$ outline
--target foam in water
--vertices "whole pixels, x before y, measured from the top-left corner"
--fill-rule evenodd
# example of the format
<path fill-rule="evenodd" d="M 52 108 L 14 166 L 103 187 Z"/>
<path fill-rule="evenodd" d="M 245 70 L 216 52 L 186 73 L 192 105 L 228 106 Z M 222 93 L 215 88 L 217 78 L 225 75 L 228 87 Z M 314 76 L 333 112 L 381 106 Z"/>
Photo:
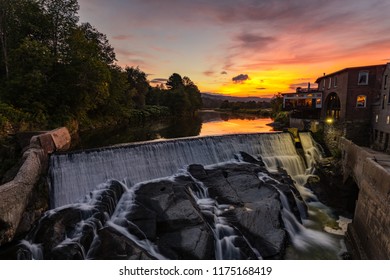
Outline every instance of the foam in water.
<path fill-rule="evenodd" d="M 297 188 L 305 200 L 310 201 L 312 210 L 318 200 L 314 194 L 304 186 L 308 177 L 312 175 L 312 166 L 306 169 L 305 162 L 297 153 L 290 135 L 286 133 L 276 133 L 272 134 L 248 134 L 174 140 L 162 142 L 144 143 L 91 151 L 57 155 L 52 156 L 50 169 L 51 177 L 52 205 L 55 207 L 75 202 L 100 183 L 112 178 L 125 178 L 130 185 L 171 175 L 189 164 L 211 165 L 229 161 L 240 151 L 253 155 L 261 157 L 269 171 L 276 172 L 281 168 L 285 169 L 295 182 Z M 218 205 L 208 196 L 207 189 L 198 184 L 200 188 L 196 194 L 198 204 L 202 211 L 209 212 L 214 216 L 214 224 L 210 225 L 217 239 L 216 244 L 216 257 L 222 259 L 236 259 L 239 249 L 232 246 L 236 233 L 234 228 L 230 227 L 227 220 L 219 215 L 221 211 L 225 211 L 225 206 Z M 329 247 L 335 246 L 334 241 L 326 234 L 320 231 L 310 229 L 299 223 L 288 207 L 283 201 L 283 194 L 281 194 L 283 220 L 288 231 L 293 244 L 299 250 L 311 250 L 312 246 Z M 134 189 L 124 195 L 108 224 L 127 236 L 141 247 L 149 251 L 155 258 L 165 258 L 156 249 L 154 244 L 148 243 L 147 239 L 142 240 L 132 235 L 121 225 L 122 215 L 131 211 Z M 302 134 L 301 139 L 307 162 L 312 165 L 321 155 L 309 134 Z M 320 211 L 328 211 L 321 204 Z M 311 210 L 311 216 L 317 215 L 316 211 Z M 305 225 L 309 224 L 309 220 L 304 220 Z M 260 259 L 260 254 L 254 251 Z"/>
<path fill-rule="evenodd" d="M 253 247 L 245 237 L 237 232 L 238 230 L 231 226 L 226 218 L 222 216 L 223 212 L 228 210 L 233 206 L 229 205 L 221 205 L 209 196 L 208 188 L 201 182 L 195 178 L 188 172 L 185 174 L 190 177 L 196 184 L 197 190 L 192 192 L 192 194 L 196 201 L 203 215 L 213 217 L 213 223 L 208 223 L 214 235 L 215 245 L 215 258 L 218 260 L 230 260 L 241 259 L 241 249 L 235 245 L 236 238 L 242 237 L 246 244 L 258 259 L 262 259 L 261 255 L 256 248 Z"/>
<path fill-rule="evenodd" d="M 302 163 L 294 165 L 292 162 L 303 161 L 296 153 L 291 137 L 288 133 L 270 133 L 268 134 L 246 134 L 184 139 L 147 143 L 134 144 L 97 150 L 77 152 L 68 154 L 59 154 L 51 156 L 50 170 L 51 202 L 53 208 L 76 202 L 101 183 L 113 178 L 121 180 L 125 178 L 134 184 L 153 179 L 169 176 L 176 173 L 180 169 L 190 164 L 210 165 L 231 160 L 235 154 L 241 151 L 254 155 L 263 155 L 271 168 L 276 168 L 283 163 L 274 162 L 276 157 L 283 156 L 282 161 L 292 161 L 291 166 L 299 166 L 295 173 L 301 172 Z"/>

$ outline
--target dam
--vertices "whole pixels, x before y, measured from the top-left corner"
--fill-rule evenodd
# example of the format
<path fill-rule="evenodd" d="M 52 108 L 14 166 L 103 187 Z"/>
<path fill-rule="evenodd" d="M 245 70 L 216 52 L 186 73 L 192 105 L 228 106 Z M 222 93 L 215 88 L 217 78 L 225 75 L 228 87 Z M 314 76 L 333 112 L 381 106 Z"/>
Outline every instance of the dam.
<path fill-rule="evenodd" d="M 299 154 L 289 133 L 255 133 L 191 138 L 135 143 L 97 149 L 54 154 L 50 157 L 49 168 L 51 210 L 45 213 L 37 227 L 27 235 L 17 258 L 24 259 L 107 259 L 114 258 L 159 259 L 175 259 L 179 258 L 196 259 L 276 259 L 340 259 L 347 250 L 343 240 L 344 232 L 339 229 L 345 226 L 343 218 L 318 200 L 315 194 L 305 186 L 306 179 L 313 176 L 314 163 L 322 158 L 322 154 L 308 132 L 300 134 L 303 152 Z M 358 202 L 353 223 L 348 228 L 347 236 L 355 248 L 361 242 L 361 232 L 367 231 L 361 214 L 362 208 L 367 202 Z M 386 247 L 385 233 L 377 222 L 378 239 L 372 239 L 371 247 L 361 250 L 367 252 L 370 248 L 379 248 L 370 255 L 360 254 L 361 258 L 387 258 L 376 244 L 379 239 Z M 357 163 L 345 144 L 343 158 L 347 170 Z M 119 242 L 117 248 L 133 248 L 118 252 L 107 253 L 115 242 Z M 359 180 L 359 171 L 346 175 Z M 172 248 L 172 237 L 182 248 Z M 62 240 L 57 238 L 62 235 L 67 237 Z M 196 240 L 190 236 L 200 236 Z M 374 213 L 369 219 L 375 218 Z"/>
<path fill-rule="evenodd" d="M 191 138 L 128 144 L 99 149 L 53 154 L 50 159 L 49 177 L 50 181 L 51 209 L 44 215 L 39 224 L 25 239 L 19 258 L 90 259 L 122 258 L 151 259 L 260 259 L 301 258 L 338 259 L 345 250 L 342 231 L 336 234 L 325 231 L 330 226 L 337 227 L 339 217 L 328 207 L 319 202 L 314 193 L 304 186 L 313 169 L 313 164 L 321 155 L 309 133 L 301 133 L 304 154 L 299 154 L 289 133 L 255 133 Z M 118 247 L 132 247 L 120 253 L 111 249 Z M 57 236 L 67 236 L 61 241 Z"/>

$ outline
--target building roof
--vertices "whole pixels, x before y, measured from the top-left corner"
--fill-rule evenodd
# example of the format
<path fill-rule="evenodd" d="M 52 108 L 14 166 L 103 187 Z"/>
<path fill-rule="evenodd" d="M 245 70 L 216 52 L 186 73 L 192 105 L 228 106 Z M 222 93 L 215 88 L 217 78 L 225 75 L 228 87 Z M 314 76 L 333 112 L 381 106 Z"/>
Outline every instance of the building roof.
<path fill-rule="evenodd" d="M 351 67 L 345 68 L 341 70 L 325 75 L 322 76 L 316 79 L 315 83 L 319 84 L 320 80 L 321 80 L 328 77 L 332 76 L 336 74 L 341 74 L 339 73 L 346 72 L 352 70 L 357 70 L 362 69 L 373 68 L 377 67 L 386 66 L 386 64 L 381 64 L 377 65 L 371 65 L 365 66 Z"/>

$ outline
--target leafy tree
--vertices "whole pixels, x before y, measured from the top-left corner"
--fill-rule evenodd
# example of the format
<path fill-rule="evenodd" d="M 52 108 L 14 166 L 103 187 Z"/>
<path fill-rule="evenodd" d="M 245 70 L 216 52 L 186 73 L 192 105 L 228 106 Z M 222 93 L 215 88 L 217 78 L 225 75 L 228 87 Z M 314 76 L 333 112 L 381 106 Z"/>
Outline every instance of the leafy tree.
<path fill-rule="evenodd" d="M 62 59 L 62 55 L 68 50 L 67 46 L 66 41 L 68 37 L 77 26 L 78 20 L 79 20 L 77 14 L 79 7 L 77 0 L 38 0 L 39 4 L 48 20 L 48 24 L 47 29 L 49 33 L 48 43 L 53 55 L 55 59 L 55 63 L 59 63 Z"/>
<path fill-rule="evenodd" d="M 31 39 L 42 41 L 46 29 L 44 27 L 46 23 L 42 13 L 41 9 L 36 1 L 28 0 L 0 0 L 0 45 L 1 49 L 0 64 L 1 65 L 0 76 L 5 76 L 7 79 L 11 75 L 12 67 L 10 67 L 10 51 L 18 47 L 27 36 Z"/>
<path fill-rule="evenodd" d="M 110 45 L 106 35 L 102 33 L 101 33 L 89 23 L 82 23 L 80 27 L 80 28 L 84 33 L 85 38 L 89 41 L 90 41 L 94 42 L 95 46 L 94 45 L 94 50 L 98 55 L 100 59 L 100 60 L 104 61 L 107 65 L 112 65 L 116 60 L 116 56 L 114 50 L 114 48 Z"/>
<path fill-rule="evenodd" d="M 271 112 L 272 117 L 276 117 L 277 114 L 282 111 L 283 103 L 283 95 L 282 97 L 281 93 L 277 93 L 279 94 L 274 95 L 270 102 L 271 104 L 272 114 Z"/>
<path fill-rule="evenodd" d="M 180 89 L 184 86 L 182 77 L 178 74 L 177 73 L 173 73 L 169 78 L 167 82 L 166 83 L 167 88 L 171 90 Z"/>
<path fill-rule="evenodd" d="M 146 95 L 149 90 L 150 85 L 147 79 L 147 75 L 137 67 L 136 68 L 132 67 L 126 67 L 125 70 L 126 70 L 128 82 L 130 87 L 133 91 L 133 100 L 137 108 L 142 109 L 145 105 Z"/>

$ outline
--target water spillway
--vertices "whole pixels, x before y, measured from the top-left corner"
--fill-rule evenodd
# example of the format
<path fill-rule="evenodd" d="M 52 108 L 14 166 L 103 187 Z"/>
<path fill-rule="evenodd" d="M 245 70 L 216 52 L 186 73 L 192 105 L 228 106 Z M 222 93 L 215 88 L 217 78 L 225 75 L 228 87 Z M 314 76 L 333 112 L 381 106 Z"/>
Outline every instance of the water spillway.
<path fill-rule="evenodd" d="M 157 178 L 169 176 L 175 173 L 180 169 L 190 164 L 196 164 L 209 165 L 232 160 L 235 154 L 242 151 L 252 155 L 261 155 L 269 168 L 275 170 L 279 167 L 288 166 L 294 174 L 301 174 L 305 169 L 304 163 L 295 150 L 290 134 L 286 133 L 267 133 L 265 134 L 247 134 L 192 138 L 180 139 L 156 142 L 157 141 L 131 144 L 95 150 L 89 150 L 64 154 L 56 154 L 51 157 L 50 166 L 51 206 L 53 208 L 76 202 L 81 199 L 98 185 L 112 178 L 121 180 L 125 179 L 133 184 Z"/>
<path fill-rule="evenodd" d="M 290 133 L 272 133 L 268 134 L 246 134 L 180 139 L 166 141 L 138 143 L 100 149 L 53 155 L 50 164 L 51 193 L 53 209 L 47 212 L 36 227 L 22 244 L 20 258 L 67 259 L 246 259 L 313 258 L 312 252 L 316 252 L 315 258 L 337 258 L 340 249 L 338 240 L 323 231 L 324 225 L 316 222 L 315 218 L 323 218 L 330 209 L 320 204 L 313 193 L 303 185 L 311 173 L 311 168 L 305 165 L 305 161 L 297 152 Z M 314 157 L 320 154 L 315 148 L 310 134 L 303 134 L 306 162 L 314 162 Z"/>

